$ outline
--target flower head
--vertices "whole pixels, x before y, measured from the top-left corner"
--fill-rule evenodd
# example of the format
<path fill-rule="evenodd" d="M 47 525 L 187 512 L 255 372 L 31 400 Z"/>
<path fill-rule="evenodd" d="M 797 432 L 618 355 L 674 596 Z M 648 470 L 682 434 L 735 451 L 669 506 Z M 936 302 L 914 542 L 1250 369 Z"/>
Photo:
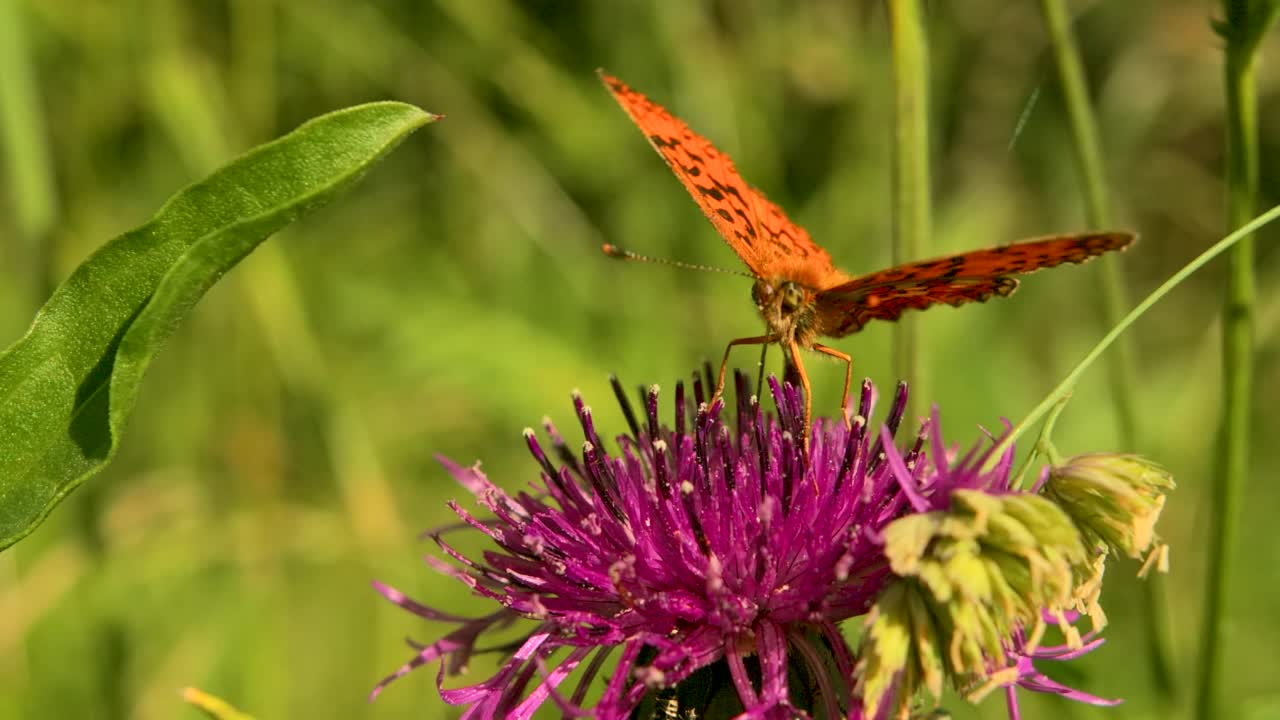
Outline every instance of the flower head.
<path fill-rule="evenodd" d="M 723 664 L 742 710 L 752 717 L 792 717 L 796 711 L 837 718 L 848 713 L 852 655 L 836 624 L 866 612 L 891 576 L 877 539 L 883 527 L 910 507 L 880 449 L 893 441 L 893 431 L 868 432 L 874 392 L 869 382 L 863 384 L 857 417 L 850 423 L 817 421 L 807 454 L 798 440 L 802 405 L 797 391 L 770 380 L 777 416 L 765 416 L 740 379 L 736 412 L 727 420 L 719 405 L 707 408 L 702 381 L 695 382 L 697 409 L 686 425 L 685 387 L 676 385 L 674 428 L 659 425 L 659 388 L 647 389 L 639 421 L 615 379 L 615 389 L 632 432 L 617 438 L 618 452 L 610 453 L 595 427 L 591 410 L 576 396 L 574 401 L 585 439 L 579 453 L 571 452 L 549 421 L 550 455 L 530 429 L 524 435 L 542 476 L 536 492 L 512 496 L 489 481 L 478 469 L 441 460 L 450 473 L 495 517 L 483 522 L 455 503 L 453 509 L 467 526 L 487 535 L 499 548 L 476 561 L 454 550 L 437 531 L 431 536 L 458 565 L 431 562 L 500 608 L 478 619 L 452 616 L 421 606 L 387 586 L 375 585 L 390 600 L 420 616 L 456 624 L 456 630 L 426 647 L 378 687 L 422 664 L 446 657 L 449 673 L 462 669 L 482 634 L 522 618 L 533 622 L 495 677 L 470 687 L 440 690 L 445 701 L 469 706 L 463 717 L 527 718 L 549 698 L 573 715 L 611 650 L 619 650 L 617 665 L 592 712 L 598 718 L 625 718 L 654 690 L 674 687 L 699 672 Z M 907 388 L 899 385 L 888 422 L 895 428 L 904 409 Z M 811 686 L 793 695 L 788 668 L 803 668 Z M 571 694 L 558 689 L 567 674 L 585 663 L 583 678 Z M 892 456 L 912 463 L 922 448 L 916 448 Z"/>
<path fill-rule="evenodd" d="M 1005 669 L 1011 652 L 1018 658 L 1032 658 L 1047 622 L 1056 622 L 1066 631 L 1073 649 L 1083 645 L 1065 617 L 1075 607 L 1093 608 L 1094 594 L 1082 599 L 1084 580 L 1095 578 L 1096 561 L 1070 517 L 1052 501 L 1036 493 L 1015 491 L 1012 485 L 1012 447 L 994 463 L 981 444 L 962 457 L 942 446 L 936 410 L 921 434 L 930 438 L 930 453 L 909 463 L 892 445 L 885 446 L 886 460 L 915 511 L 891 522 L 883 532 L 885 555 L 898 581 L 884 590 L 865 621 L 866 632 L 859 656 L 858 687 L 866 717 L 908 713 L 919 688 L 940 699 L 945 678 L 970 700 L 976 702 L 994 687 L 1021 683 Z"/>
<path fill-rule="evenodd" d="M 427 533 L 454 563 L 428 558 L 433 568 L 458 580 L 496 608 L 480 617 L 461 617 L 425 607 L 386 585 L 374 584 L 385 597 L 417 615 L 456 626 L 375 687 L 375 696 L 392 680 L 428 662 L 443 661 L 437 682 L 444 701 L 466 707 L 462 717 L 525 719 L 550 700 L 567 716 L 619 720 L 632 717 L 860 718 L 908 717 L 932 709 L 921 695 L 939 697 L 946 682 L 972 700 L 1004 687 L 1015 719 L 1017 687 L 1094 704 L 1114 703 L 1057 684 L 1034 668 L 1034 659 L 1071 659 L 1100 645 L 1101 610 L 1097 606 L 1106 533 L 1081 528 L 1079 517 L 1090 507 L 1085 492 L 1061 507 L 1052 493 L 1018 491 L 1012 484 L 1012 447 L 996 459 L 985 442 L 962 456 L 943 444 L 936 410 L 910 446 L 895 446 L 895 434 L 905 409 L 906 387 L 899 384 L 885 424 L 876 432 L 869 427 L 875 389 L 864 381 L 857 412 L 848 422 L 818 420 L 801 442 L 802 399 L 792 386 L 769 381 L 776 412 L 766 416 L 740 376 L 734 413 L 705 399 L 710 380 L 695 377 L 692 403 L 677 383 L 672 427 L 659 424 L 659 388 L 643 390 L 639 415 L 616 380 L 613 386 L 630 429 L 610 453 L 581 397 L 573 399 L 585 441 L 575 453 L 547 420 L 548 447 L 529 429 L 525 440 L 541 474 L 532 491 L 509 495 L 473 467 L 440 461 L 492 516 L 483 520 L 452 502 L 464 530 L 482 533 L 498 547 L 476 560 L 446 542 L 443 531 Z M 519 623 L 517 640 L 497 645 L 505 660 L 495 675 L 474 685 L 446 690 L 443 676 L 461 672 L 483 639 Z M 1079 486 L 1105 495 L 1107 474 L 1082 470 L 1061 474 L 1060 496 Z M 838 623 L 865 614 L 864 634 L 857 653 L 843 639 Z M 1051 623 L 1065 632 L 1066 645 L 1042 648 L 1040 638 Z M 1074 629 L 1078 609 L 1094 617 L 1094 631 L 1083 637 Z M 1125 496 L 1113 506 L 1157 508 Z M 593 685 L 601 695 L 588 710 L 584 699 Z M 575 671 L 579 676 L 572 690 L 561 687 Z"/>

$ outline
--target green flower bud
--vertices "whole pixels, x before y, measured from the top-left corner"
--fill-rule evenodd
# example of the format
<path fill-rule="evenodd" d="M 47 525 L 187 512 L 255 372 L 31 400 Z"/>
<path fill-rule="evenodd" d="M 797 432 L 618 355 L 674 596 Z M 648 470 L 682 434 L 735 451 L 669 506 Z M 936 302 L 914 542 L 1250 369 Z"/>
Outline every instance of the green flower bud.
<path fill-rule="evenodd" d="M 1175 487 L 1172 477 L 1166 470 L 1152 462 L 1133 455 L 1107 454 L 1089 454 L 1073 457 L 1062 465 L 1052 468 L 1042 491 L 1069 515 L 1093 548 L 1113 552 L 1144 561 L 1142 575 L 1153 566 L 1167 572 L 1168 548 L 1160 542 L 1154 528 L 1168 495 Z"/>

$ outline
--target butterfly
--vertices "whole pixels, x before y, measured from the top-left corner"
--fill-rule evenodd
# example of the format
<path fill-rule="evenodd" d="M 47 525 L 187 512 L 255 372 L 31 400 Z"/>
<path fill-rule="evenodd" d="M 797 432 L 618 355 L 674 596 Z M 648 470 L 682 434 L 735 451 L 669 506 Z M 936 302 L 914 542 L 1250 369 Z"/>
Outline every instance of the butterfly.
<path fill-rule="evenodd" d="M 907 264 L 855 277 L 835 267 L 828 253 L 759 191 L 744 183 L 728 156 L 652 100 L 601 70 L 601 80 L 672 170 L 732 250 L 739 256 L 755 279 L 751 294 L 766 327 L 766 334 L 732 340 L 726 347 L 713 400 L 722 395 L 730 352 L 735 346 L 777 343 L 783 347 L 790 366 L 796 370 L 804 392 L 806 436 L 811 423 L 810 383 L 799 350 L 810 350 L 836 358 L 846 365 L 841 411 L 847 424 L 853 358 L 848 354 L 818 342 L 819 338 L 840 338 L 861 330 L 870 320 L 896 321 L 905 311 L 943 304 L 954 306 L 1011 295 L 1019 283 L 1013 276 L 1066 263 L 1081 263 L 1108 251 L 1122 250 L 1136 239 L 1131 232 L 1100 232 L 1053 236 Z M 621 257 L 631 254 L 606 244 L 605 254 Z"/>

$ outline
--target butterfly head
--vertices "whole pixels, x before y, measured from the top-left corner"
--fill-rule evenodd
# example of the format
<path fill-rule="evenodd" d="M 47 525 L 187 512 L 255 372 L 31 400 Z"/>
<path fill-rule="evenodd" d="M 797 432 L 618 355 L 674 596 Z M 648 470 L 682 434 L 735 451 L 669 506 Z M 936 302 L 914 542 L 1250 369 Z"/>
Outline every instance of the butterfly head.
<path fill-rule="evenodd" d="M 807 347 L 816 337 L 816 292 L 792 280 L 781 280 L 771 281 L 760 279 L 754 284 L 752 292 L 756 305 L 771 334 L 778 336 L 780 341 L 787 342 L 794 340 Z"/>

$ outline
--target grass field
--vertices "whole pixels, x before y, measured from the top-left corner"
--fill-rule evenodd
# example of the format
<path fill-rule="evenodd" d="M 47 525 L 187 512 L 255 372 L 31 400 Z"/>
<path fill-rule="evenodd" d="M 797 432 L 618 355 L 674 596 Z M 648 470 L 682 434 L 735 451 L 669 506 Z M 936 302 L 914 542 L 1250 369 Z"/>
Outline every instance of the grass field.
<path fill-rule="evenodd" d="M 71 495 L 33 535 L 0 556 L 0 718 L 197 718 L 177 690 L 199 685 L 260 718 L 454 718 L 436 696 L 434 666 L 399 681 L 368 705 L 370 687 L 412 655 L 402 639 L 432 640 L 440 631 L 378 598 L 368 583 L 379 578 L 441 608 L 472 613 L 475 601 L 422 564 L 418 531 L 450 521 L 445 501 L 466 495 L 432 459 L 441 452 L 514 490 L 537 478 L 520 433 L 547 415 L 572 428 L 571 390 L 581 389 L 606 435 L 624 431 L 607 378 L 668 386 L 723 350 L 728 339 L 760 333 L 746 278 L 608 261 L 598 250 L 606 240 L 654 256 L 737 269 L 738 262 L 594 76 L 602 66 L 665 105 L 714 141 L 851 273 L 890 264 L 892 95 L 888 21 L 882 3 L 864 1 L 605 3 L 493 0 L 338 2 L 0 0 L 0 71 L 5 173 L 0 183 L 0 347 L 21 336 L 50 291 L 99 244 L 145 221 L 170 194 L 238 154 L 326 111 L 366 101 L 397 98 L 448 117 L 416 133 L 346 197 L 262 245 L 206 297 L 153 366 L 116 463 Z M 1161 522 L 1174 562 L 1164 586 L 1175 680 L 1172 705 L 1161 701 L 1148 672 L 1135 567 L 1115 566 L 1105 597 L 1109 644 L 1058 677 L 1127 704 L 1103 710 L 1036 698 L 1024 717 L 1187 718 L 1195 685 L 1219 401 L 1223 262 L 1187 281 L 1134 327 L 1139 447 L 1119 446 L 1113 392 L 1105 362 L 1088 373 L 1056 427 L 1061 451 L 1138 451 L 1169 466 L 1180 484 Z M 1142 237 L 1119 261 L 1132 302 L 1224 234 L 1222 42 L 1209 27 L 1217 4 L 1169 0 L 1161 3 L 1069 2 L 1096 107 L 1115 224 Z M 930 3 L 932 256 L 1087 227 L 1069 125 L 1041 14 L 1033 2 Z M 939 406 L 950 442 L 970 446 L 985 428 L 1025 415 L 1101 335 L 1099 263 L 1031 276 L 1013 299 L 918 315 L 927 398 Z M 1280 535 L 1271 524 L 1280 509 L 1280 414 L 1280 229 L 1259 234 L 1254 446 L 1228 608 L 1226 693 L 1234 718 L 1280 718 Z M 1280 79 L 1270 38 L 1257 68 L 1262 210 L 1280 200 Z M 834 344 L 855 357 L 855 373 L 891 388 L 890 326 L 882 323 Z M 841 366 L 810 360 L 817 414 L 837 411 Z M 975 709 L 950 702 L 956 717 L 1004 717 L 996 698 Z M 469 679 L 487 677 L 482 657 Z"/>

